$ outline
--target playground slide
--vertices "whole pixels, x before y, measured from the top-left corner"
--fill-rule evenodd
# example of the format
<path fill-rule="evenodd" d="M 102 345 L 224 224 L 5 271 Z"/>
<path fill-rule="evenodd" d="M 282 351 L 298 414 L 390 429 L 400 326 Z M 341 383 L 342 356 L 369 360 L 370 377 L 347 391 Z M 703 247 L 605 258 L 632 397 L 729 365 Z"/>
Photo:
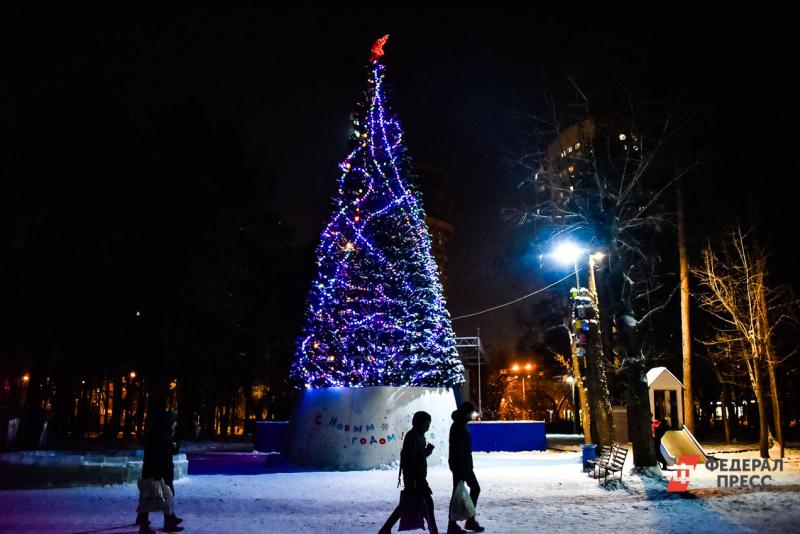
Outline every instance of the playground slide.
<path fill-rule="evenodd" d="M 709 456 L 703 449 L 689 430 L 684 426 L 682 430 L 678 431 L 667 431 L 661 441 L 661 451 L 668 465 L 675 465 L 678 458 L 684 455 L 698 455 L 700 458 L 699 463 L 705 464 Z"/>

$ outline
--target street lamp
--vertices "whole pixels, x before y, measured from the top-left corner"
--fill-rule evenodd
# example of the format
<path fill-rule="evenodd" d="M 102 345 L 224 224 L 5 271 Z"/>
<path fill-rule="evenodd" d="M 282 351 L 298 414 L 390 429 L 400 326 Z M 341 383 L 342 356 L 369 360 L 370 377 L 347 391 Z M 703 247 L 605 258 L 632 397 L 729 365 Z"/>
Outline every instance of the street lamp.
<path fill-rule="evenodd" d="M 575 391 L 575 376 L 569 375 L 565 380 L 571 385 L 572 393 L 573 417 L 572 416 L 573 428 L 573 434 L 577 434 L 577 405 Z"/>
<path fill-rule="evenodd" d="M 518 365 L 520 364 L 514 363 L 511 368 L 514 373 L 519 373 L 522 368 L 529 373 L 535 366 L 531 363 L 527 363 L 522 366 Z M 526 402 L 525 380 L 526 376 L 525 373 L 521 375 L 522 383 L 522 398 L 523 402 Z M 531 374 L 527 374 L 527 378 L 530 378 Z"/>
<path fill-rule="evenodd" d="M 592 305 L 595 318 L 599 321 L 600 309 L 594 270 L 596 264 L 606 256 L 602 252 L 596 251 L 592 253 L 586 248 L 582 248 L 570 242 L 561 242 L 549 256 L 564 264 L 573 263 L 576 279 L 576 293 L 573 305 L 573 328 L 577 328 L 577 322 L 579 318 L 577 315 L 578 299 L 582 297 L 578 266 L 578 260 L 588 256 L 588 291 L 593 301 Z M 577 399 L 575 399 L 575 390 L 574 384 L 577 380 L 580 386 L 582 423 L 585 438 L 588 444 L 590 437 L 588 418 L 589 413 L 586 395 L 587 391 L 584 387 L 578 359 L 578 336 L 570 329 L 570 337 L 572 353 L 572 364 L 573 370 L 571 383 L 573 388 L 573 401 L 576 417 L 572 419 L 575 427 L 577 414 Z M 587 363 L 587 373 L 597 372 L 592 370 L 592 365 L 602 366 L 602 359 L 595 362 Z M 585 316 L 581 315 L 581 329 L 585 330 L 588 325 Z"/>
<path fill-rule="evenodd" d="M 580 284 L 578 264 L 578 260 L 582 255 L 587 253 L 588 249 L 582 248 L 571 242 L 566 241 L 559 244 L 550 255 L 559 262 L 566 265 L 573 264 L 576 277 L 576 288 L 580 289 Z M 594 268 L 605 256 L 604 252 L 597 251 L 592 253 L 588 254 L 589 266 L 589 279 L 590 290 L 594 293 L 596 293 L 594 278 Z"/>
<path fill-rule="evenodd" d="M 572 263 L 574 267 L 576 278 L 576 288 L 580 287 L 579 273 L 577 263 L 578 258 L 587 250 L 582 248 L 581 248 L 571 242 L 561 242 L 555 249 L 552 254 L 555 259 L 561 263 L 566 265 Z"/>

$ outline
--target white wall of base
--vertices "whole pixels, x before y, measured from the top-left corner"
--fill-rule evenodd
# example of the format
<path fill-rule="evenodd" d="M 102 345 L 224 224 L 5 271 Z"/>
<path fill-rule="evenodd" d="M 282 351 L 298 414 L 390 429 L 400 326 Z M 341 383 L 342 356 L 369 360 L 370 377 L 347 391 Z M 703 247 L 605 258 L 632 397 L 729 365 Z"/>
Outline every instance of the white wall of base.
<path fill-rule="evenodd" d="M 446 388 L 403 387 L 379 386 L 359 388 L 326 388 L 303 391 L 291 419 L 287 447 L 287 455 L 295 464 L 345 470 L 371 469 L 399 461 L 403 438 L 410 428 L 413 414 L 421 410 L 432 414 L 432 424 L 425 438 L 436 447 L 428 460 L 430 466 L 447 460 L 449 429 L 452 422 L 451 415 L 456 408 L 453 390 Z"/>

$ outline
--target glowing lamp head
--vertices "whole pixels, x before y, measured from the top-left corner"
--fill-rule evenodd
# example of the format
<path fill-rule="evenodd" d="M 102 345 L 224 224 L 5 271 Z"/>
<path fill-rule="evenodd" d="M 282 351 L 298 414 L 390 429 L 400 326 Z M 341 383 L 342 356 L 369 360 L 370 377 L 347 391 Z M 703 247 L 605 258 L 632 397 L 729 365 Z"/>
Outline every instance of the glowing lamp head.
<path fill-rule="evenodd" d="M 565 242 L 558 245 L 552 254 L 553 257 L 558 261 L 564 264 L 569 264 L 574 263 L 582 252 L 582 249 L 570 242 Z"/>
<path fill-rule="evenodd" d="M 516 372 L 519 371 L 520 367 L 518 364 L 514 364 L 512 367 L 512 371 Z"/>
<path fill-rule="evenodd" d="M 529 363 L 525 365 L 525 369 L 529 371 L 531 370 L 533 366 L 531 365 L 533 364 Z"/>
<path fill-rule="evenodd" d="M 26 373 L 22 377 L 22 381 L 27 383 L 30 379 L 30 375 Z"/>

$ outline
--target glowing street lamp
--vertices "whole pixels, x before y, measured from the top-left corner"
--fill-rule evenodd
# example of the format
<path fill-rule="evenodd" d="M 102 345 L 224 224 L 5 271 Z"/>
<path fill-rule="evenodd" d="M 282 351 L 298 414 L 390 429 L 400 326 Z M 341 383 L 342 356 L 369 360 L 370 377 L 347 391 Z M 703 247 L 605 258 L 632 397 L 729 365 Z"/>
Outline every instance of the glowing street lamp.
<path fill-rule="evenodd" d="M 577 405 L 575 393 L 575 377 L 571 375 L 566 377 L 566 382 L 571 385 L 572 393 L 573 415 L 573 434 L 577 434 Z"/>
<path fill-rule="evenodd" d="M 598 317 L 600 313 L 594 269 L 596 264 L 604 258 L 605 254 L 599 251 L 591 252 L 587 249 L 570 242 L 563 242 L 556 246 L 550 256 L 563 264 L 568 264 L 572 262 L 575 271 L 577 296 L 580 295 L 581 288 L 578 265 L 578 260 L 588 256 L 588 291 L 594 298 L 594 303 Z M 573 390 L 573 401 L 575 416 L 573 420 L 574 433 L 577 433 L 577 400 L 575 394 L 575 381 L 582 385 L 577 352 L 578 348 L 576 335 L 570 329 L 570 336 L 572 352 L 573 375 L 571 383 Z M 582 423 L 586 443 L 590 441 L 587 416 L 589 412 L 585 389 L 580 388 Z M 574 308 L 573 310 L 573 320 L 577 320 Z"/>
<path fill-rule="evenodd" d="M 586 249 L 578 247 L 577 245 L 571 242 L 561 242 L 550 255 L 553 257 L 559 262 L 566 265 L 572 264 L 574 267 L 576 279 L 576 287 L 580 289 L 580 283 L 578 265 L 578 259 L 582 254 L 586 252 Z"/>
<path fill-rule="evenodd" d="M 520 364 L 514 363 L 511 368 L 514 373 L 518 373 L 523 367 L 529 373 L 535 366 L 531 363 L 527 363 L 522 366 Z M 526 376 L 524 373 L 521 377 L 522 381 L 522 398 L 523 402 L 526 402 L 526 398 L 525 381 Z M 527 374 L 527 378 L 530 378 L 531 374 Z"/>
<path fill-rule="evenodd" d="M 561 242 L 555 249 L 551 255 L 558 261 L 565 264 L 575 263 L 579 257 L 585 250 L 570 242 Z"/>

